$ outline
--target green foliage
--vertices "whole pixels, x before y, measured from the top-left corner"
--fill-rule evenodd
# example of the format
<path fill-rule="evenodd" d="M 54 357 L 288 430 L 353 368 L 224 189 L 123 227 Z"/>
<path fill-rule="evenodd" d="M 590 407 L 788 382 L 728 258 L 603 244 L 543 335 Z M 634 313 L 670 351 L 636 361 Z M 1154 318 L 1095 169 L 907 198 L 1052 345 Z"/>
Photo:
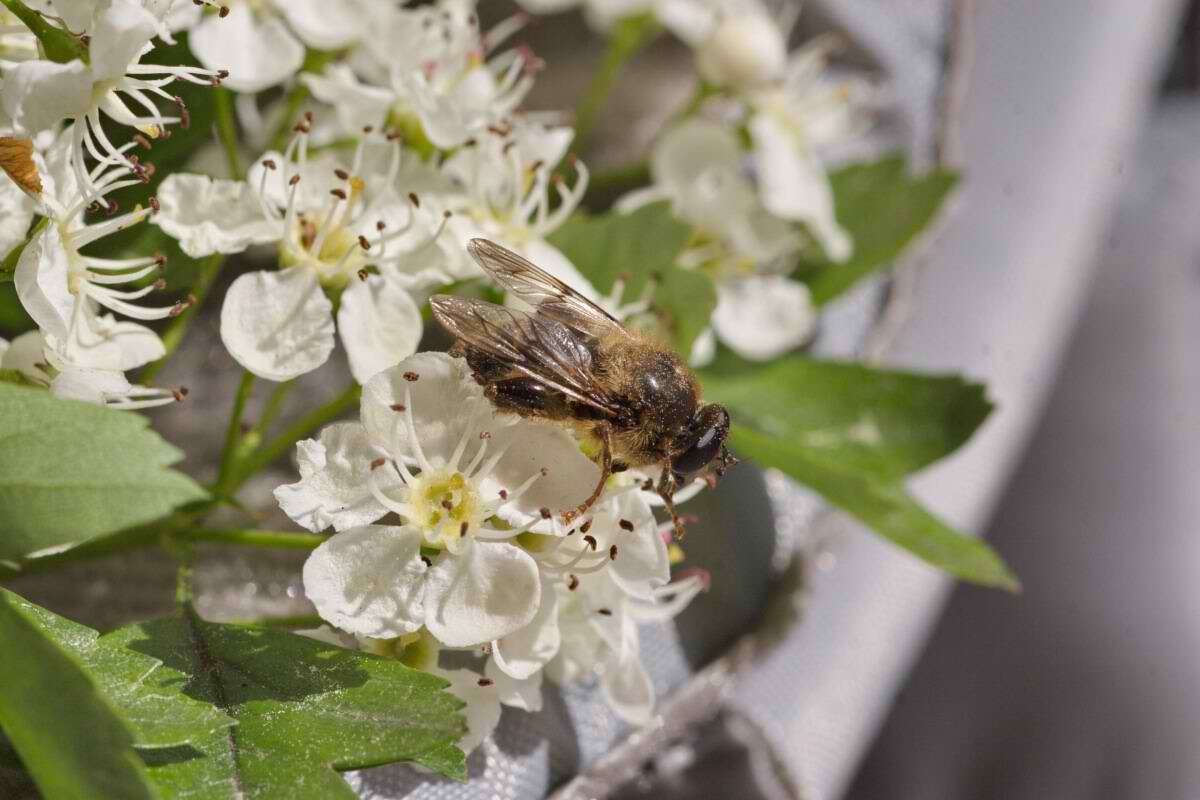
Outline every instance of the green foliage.
<path fill-rule="evenodd" d="M 0 382 L 0 560 L 13 560 L 45 548 L 78 543 L 125 528 L 157 519 L 187 503 L 205 498 L 205 492 L 186 476 L 165 468 L 179 459 L 179 452 L 148 429 L 145 417 L 74 401 L 58 400 L 46 392 Z"/>
<path fill-rule="evenodd" d="M 930 223 L 958 181 L 958 174 L 950 170 L 936 169 L 920 177 L 910 176 L 904 157 L 893 155 L 874 162 L 849 166 L 832 173 L 830 177 L 838 220 L 854 240 L 854 252 L 846 263 L 834 263 L 819 255 L 804 259 L 799 266 L 798 277 L 809 285 L 815 304 L 822 305 L 844 293 L 864 277 L 891 264 L 911 241 Z"/>
<path fill-rule="evenodd" d="M 608 213 L 592 217 L 577 215 L 549 237 L 549 242 L 562 251 L 600 293 L 608 294 L 619 277 L 625 280 L 624 300 L 628 302 L 641 297 L 648 281 L 654 280 L 653 310 L 676 350 L 685 356 L 690 353 L 693 340 L 703 331 L 716 304 L 716 292 L 710 278 L 703 274 L 678 268 L 675 263 L 688 241 L 691 228 L 673 218 L 668 202 L 647 205 L 629 214 Z"/>
<path fill-rule="evenodd" d="M 1018 582 L 999 557 L 983 541 L 958 534 L 918 505 L 903 489 L 903 477 L 958 449 L 981 424 L 992 408 L 980 386 L 952 376 L 929 376 L 870 368 L 855 364 L 820 361 L 797 355 L 764 365 L 750 364 L 724 351 L 713 365 L 701 372 L 706 400 L 725 403 L 734 419 L 732 444 L 738 452 L 763 466 L 778 468 L 873 528 L 877 533 L 929 563 L 963 579 L 984 585 L 1015 589 Z"/>
<path fill-rule="evenodd" d="M 151 798 L 158 797 L 134 748 L 134 737 L 110 701 L 85 670 L 85 666 L 44 627 L 44 619 L 17 596 L 0 588 L 0 707 L 0 725 L 43 795 L 51 800 L 59 798 Z"/>
<path fill-rule="evenodd" d="M 193 740 L 190 746 L 146 754 L 152 780 L 165 795 L 225 800 L 238 789 L 244 796 L 294 798 L 356 797 L 335 771 L 410 760 L 449 777 L 465 779 L 465 756 L 454 744 L 464 731 L 460 701 L 442 690 L 447 682 L 394 661 L 347 650 L 274 629 L 207 623 L 187 611 L 176 617 L 124 628 L 104 636 L 100 641 L 152 656 L 165 664 L 146 679 L 151 688 L 182 693 L 222 709 L 237 721 L 237 725 Z"/>

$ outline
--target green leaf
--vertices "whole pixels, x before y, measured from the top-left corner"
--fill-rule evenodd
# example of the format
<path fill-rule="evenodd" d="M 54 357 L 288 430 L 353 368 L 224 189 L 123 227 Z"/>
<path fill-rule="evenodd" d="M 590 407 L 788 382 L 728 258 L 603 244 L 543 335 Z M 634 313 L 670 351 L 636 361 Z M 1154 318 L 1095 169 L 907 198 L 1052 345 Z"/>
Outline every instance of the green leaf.
<path fill-rule="evenodd" d="M 982 541 L 958 534 L 922 508 L 902 489 L 905 476 L 958 449 L 982 423 L 992 409 L 982 387 L 955 376 L 926 375 L 870 368 L 859 364 L 821 361 L 796 354 L 767 364 L 751 364 L 724 350 L 711 366 L 700 372 L 705 399 L 726 404 L 735 423 L 731 442 L 735 450 L 764 466 L 778 468 L 873 528 L 877 533 L 937 567 L 966 580 L 990 586 L 1017 588 L 1016 579 L 995 553 Z"/>
<path fill-rule="evenodd" d="M 186 476 L 165 468 L 179 459 L 180 453 L 148 429 L 144 416 L 56 398 L 47 392 L 0 382 L 0 560 L 14 560 L 40 550 L 80 542 L 163 517 L 177 507 L 206 497 L 202 489 Z"/>
<path fill-rule="evenodd" d="M 124 628 L 102 637 L 102 641 L 149 655 L 165 663 L 147 681 L 165 691 L 179 691 L 220 708 L 237 720 L 237 725 L 176 750 L 146 754 L 152 779 L 166 796 L 224 800 L 234 794 L 250 797 L 351 798 L 356 796 L 336 771 L 410 760 L 452 778 L 466 779 L 465 756 L 454 744 L 465 730 L 460 701 L 443 690 L 447 683 L 438 677 L 407 668 L 396 661 L 347 650 L 282 631 L 267 628 L 207 623 L 187 610 L 180 616 Z"/>
<path fill-rule="evenodd" d="M 722 348 L 713 364 L 699 371 L 706 400 L 724 403 L 738 422 L 773 437 L 781 438 L 808 454 L 877 479 L 896 480 L 929 464 L 961 447 L 993 409 L 982 386 L 952 375 L 928 375 L 872 368 L 861 364 L 819 360 L 796 354 L 767 363 L 748 362 Z"/>
<path fill-rule="evenodd" d="M 111 704 L 86 673 L 78 660 L 48 637 L 11 592 L 0 591 L 0 725 L 45 798 L 151 798 L 159 796 L 149 782 L 141 761 L 133 748 L 134 738 Z"/>
<path fill-rule="evenodd" d="M 847 262 L 838 264 L 819 256 L 801 261 L 798 277 L 809 285 L 815 304 L 822 305 L 842 294 L 866 276 L 893 263 L 905 248 L 932 220 L 960 178 L 955 171 L 936 169 L 920 177 L 910 176 L 904 157 L 893 155 L 875 162 L 850 166 L 831 173 L 830 178 L 838 220 L 854 240 L 854 252 Z"/>
<path fill-rule="evenodd" d="M 966 581 L 986 586 L 1018 591 L 1020 583 L 1000 557 L 982 540 L 957 533 L 922 507 L 906 493 L 899 482 L 882 481 L 848 469 L 818 460 L 793 443 L 740 425 L 734 425 L 731 442 L 737 451 L 763 465 L 776 467 L 820 494 L 828 501 L 856 517 L 886 539 L 932 565 Z"/>
<path fill-rule="evenodd" d="M 235 721 L 209 704 L 185 696 L 178 691 L 164 691 L 151 678 L 163 665 L 155 658 L 102 641 L 97 631 L 66 619 L 8 592 L 10 603 L 52 643 L 72 656 L 89 675 L 98 689 L 120 713 L 129 728 L 138 747 L 152 748 L 184 745 L 194 740 L 222 731 Z"/>
<path fill-rule="evenodd" d="M 668 202 L 649 204 L 629 214 L 610 213 L 592 217 L 576 215 L 547 239 L 563 252 L 601 294 L 609 294 L 618 278 L 625 279 L 624 302 L 630 302 L 641 297 L 648 281 L 654 280 L 653 309 L 677 352 L 688 356 L 694 340 L 707 326 L 716 302 L 716 292 L 710 278 L 703 274 L 678 268 L 675 263 L 688 241 L 691 229 L 673 217 Z"/>

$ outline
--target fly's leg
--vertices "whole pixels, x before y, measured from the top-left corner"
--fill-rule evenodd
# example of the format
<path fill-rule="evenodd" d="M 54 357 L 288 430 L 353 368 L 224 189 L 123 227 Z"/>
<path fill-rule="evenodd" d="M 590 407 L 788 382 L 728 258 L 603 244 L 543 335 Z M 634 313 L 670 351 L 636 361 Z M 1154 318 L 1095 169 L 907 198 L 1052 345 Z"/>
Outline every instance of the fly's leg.
<path fill-rule="evenodd" d="M 680 542 L 684 539 L 686 532 L 683 521 L 675 510 L 673 496 L 678 487 L 671 465 L 668 464 L 664 466 L 662 474 L 656 488 L 657 493 L 663 501 L 665 509 L 670 514 L 674 529 L 674 540 Z"/>
<path fill-rule="evenodd" d="M 589 498 L 579 506 L 563 513 L 562 517 L 564 524 L 569 524 L 588 511 L 601 496 L 608 478 L 613 474 L 611 429 L 609 425 L 602 423 L 595 426 L 594 433 L 601 441 L 601 473 L 597 484 Z"/>

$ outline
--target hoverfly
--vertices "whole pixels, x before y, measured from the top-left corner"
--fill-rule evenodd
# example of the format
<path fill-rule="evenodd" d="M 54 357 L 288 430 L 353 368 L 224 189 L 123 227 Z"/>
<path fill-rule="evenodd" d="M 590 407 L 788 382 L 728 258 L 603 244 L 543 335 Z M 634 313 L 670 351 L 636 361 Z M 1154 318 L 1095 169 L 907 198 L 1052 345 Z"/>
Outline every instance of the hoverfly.
<path fill-rule="evenodd" d="M 588 500 L 562 514 L 567 524 L 585 513 L 600 496 L 609 475 L 634 467 L 661 465 L 662 473 L 655 488 L 671 514 L 677 537 L 682 535 L 682 526 L 671 499 L 677 487 L 716 461 L 710 474 L 714 481 L 736 462 L 724 445 L 730 427 L 728 411 L 718 404 L 700 404 L 700 387 L 694 375 L 672 350 L 646 336 L 625 328 L 604 310 L 556 278 L 516 254 L 486 239 L 470 241 L 467 249 L 488 275 L 508 292 L 533 307 L 531 312 L 501 306 L 481 300 L 443 295 L 431 297 L 432 312 L 443 327 L 457 339 L 450 354 L 465 357 L 474 375 L 496 407 L 516 414 L 567 423 L 594 437 L 600 443 L 600 480 Z"/>

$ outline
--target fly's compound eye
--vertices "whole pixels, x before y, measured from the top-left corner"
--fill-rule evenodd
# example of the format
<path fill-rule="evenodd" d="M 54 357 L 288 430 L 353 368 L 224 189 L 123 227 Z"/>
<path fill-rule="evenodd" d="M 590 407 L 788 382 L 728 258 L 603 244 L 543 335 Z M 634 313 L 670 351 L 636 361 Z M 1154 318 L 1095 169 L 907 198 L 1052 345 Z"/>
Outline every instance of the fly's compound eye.
<path fill-rule="evenodd" d="M 672 470 L 677 476 L 684 477 L 702 470 L 717 456 L 725 442 L 729 427 L 729 415 L 723 407 L 715 405 L 707 405 L 697 411 L 691 430 L 690 440 L 682 451 L 672 459 Z"/>

